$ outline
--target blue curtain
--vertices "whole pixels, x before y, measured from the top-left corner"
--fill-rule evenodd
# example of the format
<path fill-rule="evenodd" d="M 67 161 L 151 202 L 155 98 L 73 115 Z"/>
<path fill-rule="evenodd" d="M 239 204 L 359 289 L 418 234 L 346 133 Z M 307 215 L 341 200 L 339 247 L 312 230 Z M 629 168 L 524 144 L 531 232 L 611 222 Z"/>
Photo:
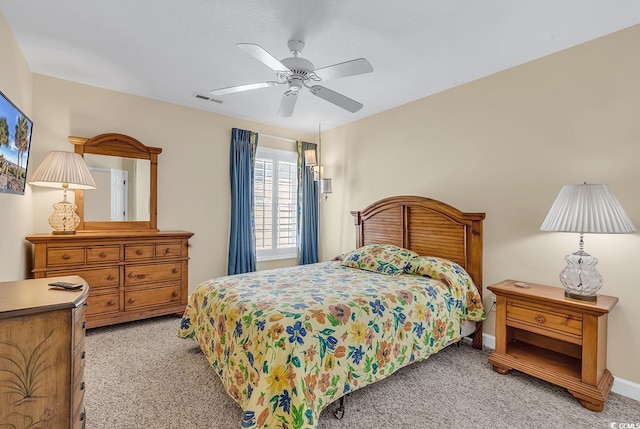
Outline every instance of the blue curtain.
<path fill-rule="evenodd" d="M 228 266 L 228 275 L 256 271 L 255 229 L 253 211 L 253 195 L 255 154 L 258 142 L 258 134 L 250 131 L 233 128 L 231 137 L 230 164 L 231 194 L 231 215 Z"/>
<path fill-rule="evenodd" d="M 318 205 L 319 201 L 318 196 L 318 182 L 314 181 L 313 172 L 306 165 L 304 157 L 304 150 L 311 149 L 317 150 L 317 144 L 297 141 L 298 163 L 298 257 L 300 265 L 314 263 L 318 262 Z"/>

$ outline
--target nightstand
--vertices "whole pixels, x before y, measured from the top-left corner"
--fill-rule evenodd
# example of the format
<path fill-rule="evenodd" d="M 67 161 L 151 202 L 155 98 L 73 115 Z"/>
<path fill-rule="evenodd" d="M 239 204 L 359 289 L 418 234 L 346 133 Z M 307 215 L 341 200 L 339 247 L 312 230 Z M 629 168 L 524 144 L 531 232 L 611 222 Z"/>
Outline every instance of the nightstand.
<path fill-rule="evenodd" d="M 564 289 L 555 287 L 529 283 L 529 288 L 514 286 L 515 280 L 506 280 L 488 287 L 496 295 L 495 350 L 487 359 L 496 371 L 505 375 L 511 368 L 566 388 L 586 408 L 593 411 L 602 411 L 613 383 L 613 376 L 606 368 L 607 338 L 607 315 L 617 303 L 618 298 L 599 294 L 596 303 L 565 298 Z"/>

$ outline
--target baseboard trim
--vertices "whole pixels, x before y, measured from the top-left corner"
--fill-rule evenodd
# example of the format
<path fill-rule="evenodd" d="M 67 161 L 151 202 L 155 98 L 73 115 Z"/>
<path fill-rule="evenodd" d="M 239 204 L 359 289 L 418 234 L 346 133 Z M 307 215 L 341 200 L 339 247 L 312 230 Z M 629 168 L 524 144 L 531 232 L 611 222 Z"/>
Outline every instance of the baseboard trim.
<path fill-rule="evenodd" d="M 640 401 L 640 384 L 617 377 L 614 376 L 614 382 L 611 391 L 621 395 L 635 400 Z M 491 349 L 495 349 L 495 338 L 494 336 L 483 333 L 483 346 Z"/>

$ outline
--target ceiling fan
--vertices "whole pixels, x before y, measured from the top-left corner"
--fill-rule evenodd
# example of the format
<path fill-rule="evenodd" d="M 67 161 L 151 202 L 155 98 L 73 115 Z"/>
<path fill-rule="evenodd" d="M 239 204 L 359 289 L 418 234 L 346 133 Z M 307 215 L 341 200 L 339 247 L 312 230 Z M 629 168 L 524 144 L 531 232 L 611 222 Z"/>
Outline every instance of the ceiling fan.
<path fill-rule="evenodd" d="M 327 80 L 372 72 L 374 67 L 365 59 L 361 58 L 316 69 L 313 63 L 299 56 L 306 44 L 298 40 L 291 40 L 287 43 L 292 55 L 279 61 L 259 45 L 247 43 L 240 43 L 236 45 L 278 73 L 275 80 L 216 89 L 211 91 L 212 95 L 219 96 L 244 91 L 287 84 L 289 88 L 283 95 L 278 113 L 279 117 L 288 117 L 292 116 L 298 96 L 302 87 L 306 87 L 312 94 L 353 113 L 361 109 L 364 105 L 341 94 L 316 83 Z"/>

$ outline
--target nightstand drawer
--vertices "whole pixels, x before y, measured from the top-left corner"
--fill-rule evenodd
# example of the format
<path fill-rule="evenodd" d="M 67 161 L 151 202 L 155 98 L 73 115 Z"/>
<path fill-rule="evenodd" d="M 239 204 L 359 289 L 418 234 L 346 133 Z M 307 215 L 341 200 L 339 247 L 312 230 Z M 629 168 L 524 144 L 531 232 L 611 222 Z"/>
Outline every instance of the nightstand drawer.
<path fill-rule="evenodd" d="M 507 301 L 507 307 L 506 312 L 508 325 L 522 327 L 521 325 L 525 325 L 531 327 L 532 333 L 541 330 L 568 334 L 573 337 L 582 338 L 582 315 L 569 311 L 554 311 L 548 307 L 544 309 L 528 303 L 517 301 Z"/>

